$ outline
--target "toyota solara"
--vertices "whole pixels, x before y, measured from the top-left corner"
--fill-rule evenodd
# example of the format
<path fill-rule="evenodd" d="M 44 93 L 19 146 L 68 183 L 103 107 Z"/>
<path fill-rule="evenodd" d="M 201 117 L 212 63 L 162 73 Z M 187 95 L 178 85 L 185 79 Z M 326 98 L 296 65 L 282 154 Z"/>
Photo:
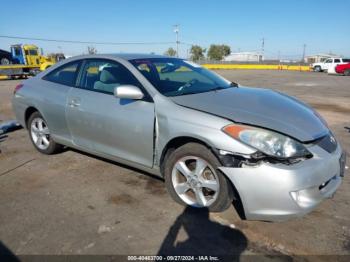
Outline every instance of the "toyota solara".
<path fill-rule="evenodd" d="M 121 54 L 78 56 L 62 61 L 36 76 L 23 82 L 14 89 L 13 107 L 19 122 L 28 129 L 30 139 L 38 151 L 45 154 L 57 153 L 64 147 L 70 147 L 137 168 L 164 178 L 167 189 L 174 200 L 182 204 L 200 208 L 205 207 L 214 212 L 224 211 L 234 203 L 238 203 L 245 219 L 276 221 L 302 216 L 312 210 L 323 200 L 333 196 L 341 183 L 345 167 L 345 154 L 324 120 L 315 110 L 294 98 L 268 89 L 242 87 L 190 61 L 155 55 Z"/>

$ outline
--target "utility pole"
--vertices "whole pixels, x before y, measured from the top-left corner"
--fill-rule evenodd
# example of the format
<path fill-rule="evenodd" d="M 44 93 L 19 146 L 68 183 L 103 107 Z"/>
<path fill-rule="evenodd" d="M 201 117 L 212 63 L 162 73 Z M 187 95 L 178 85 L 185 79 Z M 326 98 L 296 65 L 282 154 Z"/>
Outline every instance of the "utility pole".
<path fill-rule="evenodd" d="M 302 62 L 306 61 L 305 60 L 306 48 L 306 44 L 304 44 L 303 47 L 303 51 Z"/>
<path fill-rule="evenodd" d="M 176 54 L 178 58 L 179 56 L 179 25 L 177 24 L 175 25 L 174 26 L 174 31 L 176 35 Z"/>

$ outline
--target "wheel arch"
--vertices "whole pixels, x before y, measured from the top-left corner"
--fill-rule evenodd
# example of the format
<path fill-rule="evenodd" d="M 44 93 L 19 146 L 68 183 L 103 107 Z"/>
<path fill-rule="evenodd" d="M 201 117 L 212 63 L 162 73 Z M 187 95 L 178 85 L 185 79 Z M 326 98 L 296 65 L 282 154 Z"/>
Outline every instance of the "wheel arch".
<path fill-rule="evenodd" d="M 186 144 L 191 142 L 201 144 L 205 146 L 210 150 L 213 151 L 213 147 L 203 140 L 201 139 L 189 136 L 177 136 L 179 137 L 175 137 L 168 141 L 161 151 L 162 151 L 160 157 L 159 161 L 161 173 L 162 177 L 163 175 L 164 165 L 169 154 L 178 148 Z M 214 155 L 217 157 L 215 153 Z M 219 158 L 218 159 L 220 162 Z"/>
<path fill-rule="evenodd" d="M 25 125 L 25 126 L 28 130 L 28 121 L 31 115 L 35 112 L 39 112 L 39 110 L 33 106 L 29 106 L 25 111 L 24 119 Z"/>
<path fill-rule="evenodd" d="M 179 136 L 173 138 L 167 142 L 162 151 L 160 159 L 160 172 L 162 177 L 164 177 L 164 166 L 167 158 L 173 151 L 182 146 L 188 143 L 197 143 L 205 146 L 211 151 L 221 164 L 222 163 L 218 155 L 217 149 L 204 140 L 196 137 L 188 136 Z M 234 196 L 234 200 L 233 204 L 235 209 L 237 213 L 241 219 L 246 219 L 245 213 L 242 200 L 238 191 L 236 187 L 226 174 L 221 171 L 222 170 L 217 169 L 217 171 L 221 173 L 229 182 L 231 186 Z"/>

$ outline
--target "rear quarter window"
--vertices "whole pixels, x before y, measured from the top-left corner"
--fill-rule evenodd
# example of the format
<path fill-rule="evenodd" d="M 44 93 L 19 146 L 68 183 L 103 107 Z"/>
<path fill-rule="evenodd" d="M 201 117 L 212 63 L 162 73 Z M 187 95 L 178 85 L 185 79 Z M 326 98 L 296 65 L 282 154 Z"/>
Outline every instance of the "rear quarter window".
<path fill-rule="evenodd" d="M 64 85 L 71 86 L 75 86 L 76 79 L 78 70 L 79 69 L 80 61 L 76 61 L 66 64 L 65 64 L 49 73 L 43 77 L 43 80 L 53 82 Z"/>

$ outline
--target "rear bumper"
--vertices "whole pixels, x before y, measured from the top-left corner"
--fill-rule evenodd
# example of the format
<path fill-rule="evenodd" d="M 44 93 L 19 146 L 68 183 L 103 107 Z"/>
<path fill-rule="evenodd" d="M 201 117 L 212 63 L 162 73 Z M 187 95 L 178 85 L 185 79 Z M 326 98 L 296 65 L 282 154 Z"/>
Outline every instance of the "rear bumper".
<path fill-rule="evenodd" d="M 22 102 L 23 98 L 20 95 L 16 94 L 15 94 L 12 99 L 12 108 L 17 120 L 22 126 L 22 127 L 26 128 L 25 119 L 25 112 L 28 106 L 26 106 L 26 104 Z"/>
<path fill-rule="evenodd" d="M 257 166 L 251 167 L 234 168 L 226 167 L 220 167 L 220 170 L 225 173 L 235 186 L 240 196 L 247 220 L 253 220 L 280 221 L 302 216 L 310 212 L 321 202 L 325 199 L 333 196 L 340 185 L 342 181 L 340 160 L 342 155 L 342 150 L 340 146 L 331 155 L 316 145 L 308 149 L 314 154 L 313 158 L 292 165 L 263 163 Z"/>

